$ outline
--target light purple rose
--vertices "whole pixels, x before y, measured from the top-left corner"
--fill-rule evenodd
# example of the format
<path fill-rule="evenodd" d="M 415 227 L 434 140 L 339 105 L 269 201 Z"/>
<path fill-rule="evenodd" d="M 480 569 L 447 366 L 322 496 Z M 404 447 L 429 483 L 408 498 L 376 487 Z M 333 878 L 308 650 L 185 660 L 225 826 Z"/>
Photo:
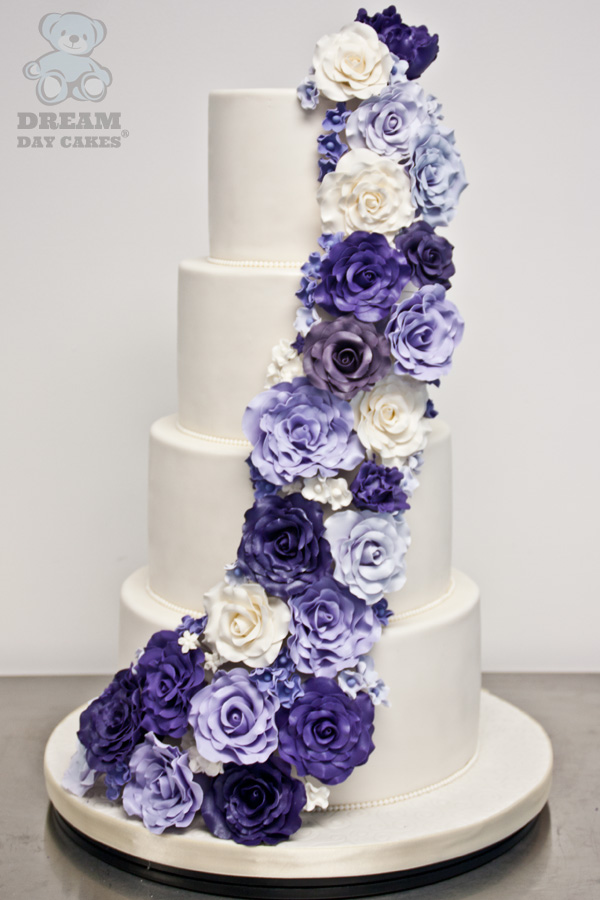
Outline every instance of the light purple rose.
<path fill-rule="evenodd" d="M 418 380 L 432 382 L 450 371 L 454 349 L 463 337 L 464 322 L 454 304 L 447 298 L 445 289 L 441 284 L 426 285 L 410 297 L 395 306 L 385 331 L 390 343 L 391 354 L 395 358 L 394 371 L 399 375 L 407 374 Z"/>
<path fill-rule="evenodd" d="M 326 677 L 335 677 L 340 670 L 357 665 L 360 655 L 368 652 L 381 635 L 381 625 L 371 608 L 360 597 L 354 596 L 330 576 L 325 576 L 301 593 L 291 597 L 289 603 L 292 611 L 291 636 L 288 640 L 288 651 L 299 672 Z"/>
<path fill-rule="evenodd" d="M 366 511 L 343 510 L 330 516 L 326 523 L 326 534 L 335 563 L 334 578 L 349 589 L 354 594 L 363 598 L 370 606 L 378 602 L 384 594 L 400 590 L 405 582 L 405 555 L 410 542 L 410 533 L 403 518 L 384 513 L 376 514 Z"/>
<path fill-rule="evenodd" d="M 135 749 L 130 761 L 131 779 L 125 786 L 123 792 L 123 807 L 127 815 L 140 817 L 147 829 L 156 834 L 162 834 L 165 829 L 171 827 L 183 828 L 190 825 L 203 800 L 203 790 L 195 780 L 189 766 L 188 753 L 182 753 L 177 747 L 163 743 L 151 732 L 146 734 L 144 742 Z"/>
<path fill-rule="evenodd" d="M 353 430 L 354 414 L 349 403 L 324 390 L 315 387 L 305 378 L 294 378 L 292 382 L 282 382 L 259 394 L 251 401 L 244 414 L 242 424 L 245 435 L 254 446 L 251 455 L 251 461 L 262 477 L 273 484 L 282 485 L 301 477 L 308 478 L 316 476 L 334 477 L 340 469 L 352 470 L 364 459 L 364 450 Z"/>
<path fill-rule="evenodd" d="M 413 202 L 425 221 L 433 227 L 447 225 L 454 217 L 460 194 L 467 185 L 462 159 L 454 146 L 455 141 L 453 132 L 431 126 L 423 130 L 413 151 L 413 163 L 409 170 L 411 181 L 411 193 Z"/>
<path fill-rule="evenodd" d="M 189 721 L 193 730 L 198 752 L 206 759 L 212 762 L 235 762 L 243 765 L 264 762 L 277 747 L 278 737 L 274 717 L 280 703 L 275 696 L 262 693 L 244 668 L 239 667 L 226 671 L 217 671 L 211 683 L 192 697 Z"/>
<path fill-rule="evenodd" d="M 347 124 L 346 135 L 349 146 L 353 149 L 367 148 L 382 156 L 394 159 L 403 164 L 407 162 L 423 128 L 431 123 L 428 111 L 426 97 L 419 85 L 413 81 L 405 81 L 386 88 L 380 94 L 362 102 L 350 117 Z"/>

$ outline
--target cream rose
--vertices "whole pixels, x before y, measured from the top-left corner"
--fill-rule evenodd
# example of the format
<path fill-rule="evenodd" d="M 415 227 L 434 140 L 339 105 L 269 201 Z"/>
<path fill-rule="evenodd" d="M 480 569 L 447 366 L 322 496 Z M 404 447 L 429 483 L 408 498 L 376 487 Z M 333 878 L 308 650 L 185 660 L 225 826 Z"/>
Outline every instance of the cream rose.
<path fill-rule="evenodd" d="M 411 199 L 410 179 L 402 166 L 367 149 L 348 151 L 341 158 L 335 170 L 324 177 L 317 194 L 324 231 L 331 233 L 342 231 L 348 234 L 357 231 L 378 232 L 384 234 L 391 241 L 401 229 L 410 225 L 414 218 L 415 211 Z"/>
<path fill-rule="evenodd" d="M 278 598 L 269 597 L 260 585 L 253 583 L 230 585 L 222 581 L 204 595 L 205 610 L 208 618 L 203 638 L 222 659 L 235 663 L 242 662 L 251 668 L 268 666 L 275 660 L 288 633 L 291 613 L 286 603 Z"/>
<path fill-rule="evenodd" d="M 353 22 L 334 34 L 323 36 L 317 43 L 313 58 L 314 75 L 312 77 L 319 91 L 329 98 L 336 101 L 345 101 L 354 97 L 364 99 L 377 94 L 387 85 L 393 65 L 393 59 L 386 45 L 380 41 L 375 29 L 365 23 Z"/>
<path fill-rule="evenodd" d="M 424 448 L 431 428 L 430 420 L 424 417 L 428 398 L 426 385 L 410 377 L 390 374 L 376 385 L 370 392 L 361 392 L 351 401 L 355 414 L 356 430 L 360 440 L 367 450 L 376 452 L 384 465 L 402 466 L 408 457 Z"/>

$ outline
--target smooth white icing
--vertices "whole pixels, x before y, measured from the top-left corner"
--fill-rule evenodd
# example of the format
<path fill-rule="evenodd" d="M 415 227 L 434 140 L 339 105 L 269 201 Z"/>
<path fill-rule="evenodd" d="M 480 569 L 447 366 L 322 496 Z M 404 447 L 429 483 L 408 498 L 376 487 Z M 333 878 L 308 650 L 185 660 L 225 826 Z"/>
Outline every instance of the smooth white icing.
<path fill-rule="evenodd" d="M 322 129 L 320 111 L 310 114 L 302 110 L 293 89 L 216 91 L 209 95 L 209 226 L 211 257 L 228 260 L 281 261 L 304 261 L 315 248 L 321 229 L 317 192 L 318 163 L 317 138 Z"/>
<path fill-rule="evenodd" d="M 283 338 L 295 339 L 294 318 L 299 302 L 295 295 L 300 282 L 300 270 L 230 267 L 216 265 L 203 260 L 183 261 L 179 272 L 178 342 L 179 422 L 191 431 L 223 437 L 243 437 L 241 426 L 242 415 L 250 399 L 263 390 L 274 346 Z"/>
<path fill-rule="evenodd" d="M 245 512 L 253 504 L 253 494 L 245 460 L 250 452 L 247 446 L 208 441 L 182 432 L 178 427 L 176 416 L 157 421 L 151 429 L 149 479 L 149 580 L 152 591 L 178 606 L 201 610 L 203 593 L 222 579 L 224 565 L 235 561 Z M 425 460 L 419 479 L 421 483 L 411 500 L 411 508 L 405 516 L 411 531 L 411 544 L 406 557 L 406 585 L 399 591 L 388 596 L 394 613 L 431 603 L 446 591 L 450 578 L 451 552 L 451 488 L 450 429 L 436 418 L 425 453 Z"/>

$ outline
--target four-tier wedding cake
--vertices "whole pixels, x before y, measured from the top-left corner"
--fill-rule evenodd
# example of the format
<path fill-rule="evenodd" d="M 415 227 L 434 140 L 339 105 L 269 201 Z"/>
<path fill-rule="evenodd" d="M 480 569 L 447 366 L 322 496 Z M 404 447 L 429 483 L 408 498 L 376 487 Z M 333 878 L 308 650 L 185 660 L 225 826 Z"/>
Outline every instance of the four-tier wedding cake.
<path fill-rule="evenodd" d="M 440 231 L 451 221 L 466 180 L 462 161 L 438 100 L 424 92 L 417 79 L 438 53 L 438 39 L 423 27 L 409 27 L 392 7 L 372 17 L 360 9 L 356 21 L 318 41 L 309 75 L 297 90 L 214 91 L 209 102 L 209 256 L 180 266 L 178 317 L 179 412 L 153 424 L 150 439 L 149 508 L 149 565 L 126 580 L 121 597 L 120 670 L 106 690 L 82 712 L 63 786 L 94 816 L 99 802 L 119 811 L 102 832 L 104 843 L 125 826 L 180 838 L 192 831 L 248 847 L 299 840 L 305 827 L 375 808 L 387 808 L 461 784 L 477 766 L 480 743 L 480 629 L 478 588 L 451 564 L 451 435 L 432 402 L 441 378 L 448 373 L 465 325 L 451 297 L 452 246 Z"/>

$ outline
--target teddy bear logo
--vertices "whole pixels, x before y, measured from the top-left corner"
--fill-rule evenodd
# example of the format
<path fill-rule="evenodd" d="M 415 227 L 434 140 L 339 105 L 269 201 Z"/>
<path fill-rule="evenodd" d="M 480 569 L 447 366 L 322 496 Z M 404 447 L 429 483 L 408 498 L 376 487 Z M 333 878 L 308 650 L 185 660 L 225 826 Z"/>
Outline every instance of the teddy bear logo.
<path fill-rule="evenodd" d="M 98 102 L 104 99 L 112 79 L 111 72 L 91 59 L 91 53 L 106 37 L 106 27 L 103 22 L 76 12 L 63 13 L 51 13 L 44 16 L 39 23 L 39 31 L 54 49 L 36 60 L 27 63 L 23 69 L 24 75 L 31 80 L 37 80 L 36 93 L 42 103 L 52 105 L 60 103 L 69 97 L 79 100 Z"/>

